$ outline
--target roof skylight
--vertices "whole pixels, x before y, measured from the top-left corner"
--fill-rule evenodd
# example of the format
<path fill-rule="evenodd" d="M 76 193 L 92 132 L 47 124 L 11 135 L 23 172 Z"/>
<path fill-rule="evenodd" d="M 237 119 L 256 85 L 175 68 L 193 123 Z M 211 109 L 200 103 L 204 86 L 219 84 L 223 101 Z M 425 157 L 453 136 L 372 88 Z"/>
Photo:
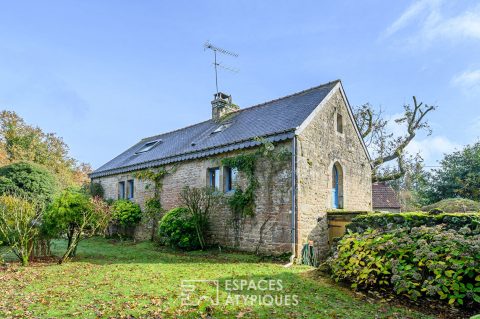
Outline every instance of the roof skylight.
<path fill-rule="evenodd" d="M 231 126 L 232 123 L 227 123 L 223 124 L 216 128 L 211 134 L 213 134 L 218 133 L 223 131 L 227 128 Z"/>
<path fill-rule="evenodd" d="M 138 154 L 143 153 L 149 151 L 157 145 L 162 140 L 155 140 L 145 143 L 138 151 L 137 150 L 135 154 Z"/>

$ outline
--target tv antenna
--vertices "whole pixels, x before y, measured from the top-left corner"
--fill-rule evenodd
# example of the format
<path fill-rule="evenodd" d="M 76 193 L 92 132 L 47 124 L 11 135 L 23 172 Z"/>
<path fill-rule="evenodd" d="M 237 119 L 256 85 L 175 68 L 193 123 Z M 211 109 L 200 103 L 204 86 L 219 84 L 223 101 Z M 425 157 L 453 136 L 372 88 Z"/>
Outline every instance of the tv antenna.
<path fill-rule="evenodd" d="M 237 53 L 215 46 L 208 41 L 204 43 L 204 50 L 208 49 L 213 51 L 214 53 L 214 63 L 213 63 L 215 70 L 215 76 L 216 90 L 217 94 L 219 92 L 218 87 L 218 68 L 222 68 L 229 71 L 236 73 L 238 72 L 238 69 L 231 68 L 224 65 L 220 62 L 217 62 L 217 52 L 222 54 L 227 55 L 234 57 L 238 57 Z"/>

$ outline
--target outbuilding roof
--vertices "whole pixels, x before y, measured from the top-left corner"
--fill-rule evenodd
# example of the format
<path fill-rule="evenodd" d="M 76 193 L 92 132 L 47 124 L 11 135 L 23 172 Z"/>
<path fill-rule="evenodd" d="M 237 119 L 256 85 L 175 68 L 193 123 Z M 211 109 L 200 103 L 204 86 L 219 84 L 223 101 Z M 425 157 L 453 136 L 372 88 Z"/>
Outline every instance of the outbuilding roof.
<path fill-rule="evenodd" d="M 400 209 L 401 207 L 395 192 L 392 187 L 382 182 L 377 183 L 373 183 L 372 188 L 372 193 L 373 209 L 384 209 L 388 208 L 395 209 Z"/>
<path fill-rule="evenodd" d="M 256 146 L 260 144 L 255 138 L 261 137 L 274 142 L 292 138 L 295 131 L 324 99 L 340 80 L 336 80 L 300 92 L 234 112 L 219 123 L 211 119 L 188 127 L 143 139 L 122 153 L 93 172 L 90 176 L 92 178 L 152 167 L 185 160 L 203 157 L 238 149 Z"/>

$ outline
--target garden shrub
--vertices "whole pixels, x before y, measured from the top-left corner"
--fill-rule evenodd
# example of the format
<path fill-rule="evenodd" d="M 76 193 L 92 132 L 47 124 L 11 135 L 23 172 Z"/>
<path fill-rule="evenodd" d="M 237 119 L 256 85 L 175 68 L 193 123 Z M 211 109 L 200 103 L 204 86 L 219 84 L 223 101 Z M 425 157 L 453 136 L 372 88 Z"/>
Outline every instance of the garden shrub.
<path fill-rule="evenodd" d="M 104 189 L 101 183 L 91 183 L 89 186 L 89 192 L 92 197 L 98 197 L 103 199 L 104 197 Z"/>
<path fill-rule="evenodd" d="M 415 300 L 421 297 L 444 300 L 450 304 L 480 307 L 480 233 L 478 228 L 474 231 L 465 226 L 457 230 L 449 229 L 443 225 L 436 225 L 431 227 L 394 228 L 389 230 L 368 230 L 362 233 L 348 233 L 339 241 L 333 256 L 327 260 L 333 279 L 351 282 L 353 288 L 360 289 L 369 289 L 373 288 L 393 290 L 396 294 L 403 295 Z"/>
<path fill-rule="evenodd" d="M 480 202 L 474 201 L 469 199 L 459 198 L 448 198 L 450 199 L 445 199 L 433 204 L 422 207 L 422 211 L 429 212 L 433 210 L 436 210 L 447 213 L 464 212 L 480 212 Z"/>
<path fill-rule="evenodd" d="M 409 228 L 423 226 L 432 226 L 444 224 L 446 228 L 456 230 L 458 230 L 466 226 L 471 228 L 472 230 L 480 227 L 480 213 L 448 213 L 432 214 L 420 212 L 390 213 L 386 212 L 384 213 L 372 213 L 360 215 L 354 218 L 350 224 L 346 227 L 348 231 L 361 233 L 369 229 L 389 229 L 405 227 Z"/>
<path fill-rule="evenodd" d="M 142 216 L 142 212 L 140 206 L 137 204 L 128 200 L 118 200 L 113 203 L 113 207 L 112 214 L 113 219 L 121 225 L 126 227 L 136 225 L 140 221 Z"/>
<path fill-rule="evenodd" d="M 182 207 L 178 207 L 167 212 L 159 222 L 159 236 L 162 242 L 172 247 L 187 250 L 192 250 L 199 249 L 201 246 L 196 231 L 194 218 L 190 213 L 189 209 Z"/>
<path fill-rule="evenodd" d="M 37 164 L 26 162 L 18 162 L 13 164 L 7 165 L 0 168 L 0 194 L 13 194 L 34 200 L 40 204 L 47 205 L 52 202 L 55 195 L 58 191 L 58 184 L 54 175 L 45 168 Z"/>

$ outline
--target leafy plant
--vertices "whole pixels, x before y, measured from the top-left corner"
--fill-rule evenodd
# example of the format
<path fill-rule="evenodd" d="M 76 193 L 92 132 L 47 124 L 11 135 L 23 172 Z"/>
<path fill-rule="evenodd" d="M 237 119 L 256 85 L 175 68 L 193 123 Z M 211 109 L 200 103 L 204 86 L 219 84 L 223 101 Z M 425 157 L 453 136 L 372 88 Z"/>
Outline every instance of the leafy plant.
<path fill-rule="evenodd" d="M 435 210 L 447 213 L 464 212 L 480 212 L 480 202 L 462 198 L 448 198 L 450 199 L 445 199 L 433 204 L 422 207 L 422 211 L 429 212 Z"/>
<path fill-rule="evenodd" d="M 447 229 L 443 224 L 430 227 L 425 226 L 408 228 L 396 228 L 388 230 L 368 230 L 362 233 L 350 233 L 346 235 L 339 241 L 334 254 L 327 262 L 330 267 L 333 278 L 338 281 L 343 280 L 351 282 L 352 287 L 358 289 L 369 289 L 373 288 L 393 290 L 396 294 L 403 295 L 415 300 L 421 297 L 443 300 L 447 300 L 449 304 L 462 305 L 467 304 L 473 307 L 479 307 L 480 301 L 480 234 L 478 229 L 474 231 L 467 227 L 463 227 L 458 231 Z"/>
<path fill-rule="evenodd" d="M 103 199 L 104 197 L 104 189 L 101 183 L 91 183 L 89 186 L 89 194 L 93 197 L 98 197 Z"/>
<path fill-rule="evenodd" d="M 141 220 L 142 216 L 142 212 L 140 206 L 137 204 L 128 200 L 119 200 L 114 202 L 113 206 L 112 215 L 113 219 L 123 226 L 133 226 L 137 224 Z"/>
<path fill-rule="evenodd" d="M 178 207 L 167 212 L 162 218 L 159 223 L 159 236 L 162 242 L 172 247 L 188 250 L 194 250 L 201 247 L 196 231 L 195 222 L 188 208 Z"/>
<path fill-rule="evenodd" d="M 41 218 L 42 210 L 36 205 L 23 198 L 10 195 L 2 195 L 0 198 L 0 234 L 12 251 L 21 262 L 23 266 L 27 266 L 31 256 L 33 247 L 33 241 L 39 232 L 38 221 Z"/>

